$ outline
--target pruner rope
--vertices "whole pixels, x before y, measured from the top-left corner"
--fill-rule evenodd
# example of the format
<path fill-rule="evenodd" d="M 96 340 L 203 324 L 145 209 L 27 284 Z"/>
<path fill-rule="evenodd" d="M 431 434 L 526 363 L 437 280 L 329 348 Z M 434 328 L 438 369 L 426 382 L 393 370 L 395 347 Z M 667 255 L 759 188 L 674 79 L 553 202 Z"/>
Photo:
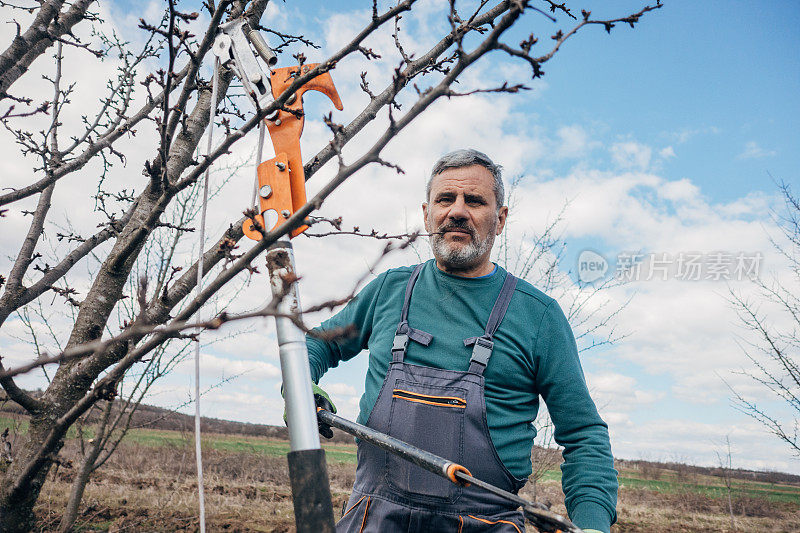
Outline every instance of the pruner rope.
<path fill-rule="evenodd" d="M 200 379 L 200 343 L 199 336 L 195 339 L 195 378 L 194 382 L 195 394 L 195 446 L 197 469 L 200 533 L 205 533 L 205 518 L 204 483 L 201 443 Z M 203 186 L 203 198 L 201 206 L 201 219 L 198 240 L 198 264 L 195 293 L 198 298 L 201 294 L 204 271 L 204 250 L 209 188 L 210 164 L 204 173 Z M 214 123 L 216 115 L 216 107 L 218 98 L 220 61 L 216 58 L 214 64 L 208 133 L 206 152 L 207 157 L 211 152 L 213 140 Z M 200 308 L 196 313 L 200 314 Z"/>

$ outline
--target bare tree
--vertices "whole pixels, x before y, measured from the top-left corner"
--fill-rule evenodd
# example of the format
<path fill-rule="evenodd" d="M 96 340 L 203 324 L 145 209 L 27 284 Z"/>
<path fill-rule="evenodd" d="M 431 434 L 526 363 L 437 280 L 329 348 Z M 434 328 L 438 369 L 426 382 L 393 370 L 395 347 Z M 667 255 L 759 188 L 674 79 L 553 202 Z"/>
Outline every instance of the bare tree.
<path fill-rule="evenodd" d="M 725 450 L 722 454 L 719 450 L 715 451 L 721 473 L 726 489 L 729 513 L 732 531 L 736 530 L 735 520 L 732 501 L 733 483 L 732 450 L 731 449 L 730 436 L 726 434 L 725 441 Z"/>
<path fill-rule="evenodd" d="M 3 466 L 12 462 L 12 445 L 9 436 L 10 428 L 6 427 L 0 436 L 0 462 L 4 463 Z"/>
<path fill-rule="evenodd" d="M 743 339 L 742 344 L 746 355 L 752 363 L 752 367 L 736 372 L 750 378 L 767 392 L 768 398 L 761 403 L 732 388 L 736 407 L 759 422 L 771 433 L 786 444 L 792 452 L 800 457 L 800 198 L 795 196 L 789 185 L 784 183 L 780 187 L 785 206 L 784 212 L 775 217 L 785 240 L 772 239 L 773 246 L 788 261 L 789 269 L 784 279 L 777 276 L 767 280 L 752 276 L 752 282 L 757 288 L 756 296 L 748 298 L 733 290 L 729 291 L 729 300 L 733 305 L 744 327 L 753 334 L 752 340 Z M 763 407 L 776 401 L 783 408 Z"/>
<path fill-rule="evenodd" d="M 223 311 L 210 320 L 191 322 L 198 310 L 237 280 L 255 271 L 254 261 L 275 241 L 303 223 L 348 178 L 372 163 L 402 172 L 401 168 L 380 155 L 389 142 L 438 99 L 481 93 L 514 93 L 527 88 L 511 79 L 490 87 L 454 87 L 466 69 L 491 53 L 503 53 L 530 66 L 533 80 L 543 75 L 542 68 L 579 29 L 597 25 L 609 32 L 618 23 L 633 25 L 660 3 L 616 19 L 597 20 L 584 10 L 579 17 L 564 5 L 545 0 L 540 6 L 566 19 L 571 26 L 557 32 L 544 45 L 533 34 L 515 46 L 503 41 L 509 29 L 523 19 L 533 24 L 548 14 L 524 0 L 479 1 L 472 12 L 460 12 L 451 1 L 445 30 L 431 49 L 413 50 L 396 38 L 401 16 L 414 9 L 415 0 L 401 0 L 384 11 L 373 1 L 371 19 L 343 47 L 297 77 L 275 102 L 253 114 L 243 112 L 232 88 L 233 74 L 223 67 L 219 77 L 218 102 L 212 102 L 211 84 L 201 73 L 221 22 L 242 17 L 256 29 L 269 0 L 208 0 L 200 6 L 208 21 L 198 27 L 199 13 L 180 11 L 174 0 L 167 0 L 161 20 L 140 20 L 142 38 L 136 46 L 116 35 L 104 35 L 99 15 L 91 11 L 92 0 L 47 0 L 26 6 L 2 5 L 33 16 L 25 29 L 17 22 L 17 35 L 0 57 L 0 122 L 14 136 L 20 151 L 34 163 L 30 184 L 0 194 L 0 213 L 23 209 L 36 198 L 28 230 L 8 271 L 0 301 L 0 328 L 12 314 L 52 292 L 64 301 L 72 324 L 54 355 L 40 354 L 28 364 L 8 369 L 0 365 L 0 384 L 10 398 L 30 414 L 30 429 L 15 451 L 15 459 L 0 476 L 0 532 L 25 531 L 34 528 L 33 509 L 48 472 L 63 445 L 67 430 L 94 406 L 113 400 L 126 373 L 139 366 L 170 338 L 193 338 L 197 332 L 232 320 L 277 313 L 275 301 L 256 312 L 233 316 Z M 263 233 L 263 238 L 241 254 L 232 253 L 242 237 L 242 219 L 235 221 L 203 252 L 205 289 L 193 296 L 199 264 L 172 265 L 147 286 L 136 282 L 135 266 L 165 220 L 170 207 L 218 160 L 263 119 L 288 103 L 299 87 L 352 55 L 378 60 L 380 52 L 367 47 L 369 37 L 394 24 L 395 45 L 402 59 L 388 76 L 365 72 L 362 87 L 370 100 L 344 126 L 327 119 L 331 141 L 306 162 L 306 179 L 331 160 L 337 165 L 329 182 L 278 229 Z M 105 214 L 105 221 L 92 236 L 65 231 L 54 263 L 42 260 L 42 234 L 50 226 L 54 190 L 85 174 L 97 175 L 97 189 L 84 208 Z M 64 47 L 77 48 L 89 62 L 115 56 L 120 62 L 116 78 L 106 81 L 107 93 L 68 135 L 61 121 L 68 106 L 93 106 L 71 100 L 75 86 L 63 82 Z M 107 191 L 106 180 L 117 162 L 126 160 L 124 140 L 153 127 L 142 178 L 127 190 Z M 46 50 L 54 50 L 54 73 L 46 78 L 54 96 L 41 102 L 15 92 L 15 84 L 35 61 L 46 61 Z M 42 396 L 35 397 L 16 385 L 15 376 L 48 363 L 59 365 Z M 204 157 L 196 156 L 198 144 L 208 126 L 210 107 L 220 105 L 218 127 L 225 130 L 224 138 Z M 77 264 L 92 255 L 100 263 L 84 296 L 68 282 Z M 278 52 L 313 46 L 313 40 L 262 27 L 279 41 Z M 370 142 L 350 143 L 371 122 L 380 128 Z M 129 305 L 135 317 L 115 325 L 115 313 Z M 79 40 L 80 28 L 95 25 L 92 39 Z M 367 78 L 381 80 L 381 90 L 370 89 Z M 38 132 L 31 121 L 43 119 L 47 126 Z M 306 56 L 298 52 L 294 57 L 302 64 Z"/>
<path fill-rule="evenodd" d="M 567 246 L 560 233 L 569 204 L 567 202 L 552 220 L 547 223 L 544 229 L 528 238 L 523 234 L 522 238 L 511 240 L 508 231 L 504 232 L 498 248 L 497 260 L 504 268 L 518 277 L 527 281 L 558 301 L 575 333 L 575 338 L 580 352 L 615 343 L 624 339 L 628 335 L 617 331 L 615 319 L 631 300 L 615 303 L 608 292 L 624 282 L 612 277 L 593 284 L 575 280 L 561 266 Z M 513 215 L 520 178 L 512 180 L 508 196 L 509 214 Z"/>
<path fill-rule="evenodd" d="M 167 339 L 152 352 L 141 364 L 141 368 L 134 367 L 123 376 L 117 388 L 117 399 L 99 401 L 75 423 L 79 439 L 81 460 L 73 480 L 67 504 L 59 526 L 60 531 L 70 531 L 77 517 L 83 494 L 92 474 L 105 464 L 125 437 L 144 398 L 158 379 L 170 373 L 188 354 L 190 340 Z M 132 298 L 123 298 L 115 310 L 118 324 L 132 323 L 136 318 L 139 309 L 145 306 L 147 293 L 159 294 L 182 269 L 174 265 L 173 259 L 186 234 L 193 231 L 191 225 L 199 213 L 201 196 L 198 192 L 200 182 L 178 194 L 161 219 L 161 223 L 148 240 L 138 257 L 129 277 L 127 294 L 136 295 L 136 301 Z M 45 356 L 44 346 L 48 344 L 61 348 L 58 330 L 38 299 L 18 310 L 17 315 L 27 328 L 27 338 L 17 338 L 31 343 L 38 358 Z M 211 198 L 215 197 L 243 165 L 224 166 L 218 170 L 224 177 L 209 194 Z M 99 188 L 95 197 L 101 209 L 106 209 L 111 195 Z M 102 262 L 100 257 L 92 257 L 88 264 L 93 268 L 99 268 Z M 49 339 L 42 338 L 37 331 L 37 325 L 43 326 Z M 75 234 L 69 229 L 63 229 L 65 239 Z M 73 308 L 78 306 L 69 301 L 72 297 L 68 296 L 67 301 Z M 238 294 L 237 289 L 226 301 Z M 223 308 L 227 306 L 223 303 L 215 306 Z M 151 280 L 154 286 L 148 287 Z"/>
<path fill-rule="evenodd" d="M 94 417 L 89 418 L 85 415 L 77 424 L 82 459 L 72 484 L 68 501 L 59 526 L 59 531 L 70 531 L 78 515 L 79 507 L 87 484 L 92 474 L 105 464 L 115 451 L 131 428 L 135 413 L 152 386 L 158 379 L 167 374 L 187 355 L 190 345 L 187 341 L 177 350 L 171 350 L 168 342 L 157 348 L 142 370 L 127 376 L 133 383 L 128 391 L 120 390 L 119 399 L 99 402 L 86 415 L 98 410 Z M 89 433 L 92 437 L 87 441 L 84 437 L 87 419 L 95 422 Z"/>

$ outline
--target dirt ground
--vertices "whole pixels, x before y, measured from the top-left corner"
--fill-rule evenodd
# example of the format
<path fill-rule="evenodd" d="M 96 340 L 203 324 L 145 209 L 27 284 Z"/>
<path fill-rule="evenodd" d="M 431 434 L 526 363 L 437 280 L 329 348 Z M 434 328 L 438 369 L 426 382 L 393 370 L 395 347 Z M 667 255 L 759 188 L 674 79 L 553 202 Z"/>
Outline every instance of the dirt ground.
<path fill-rule="evenodd" d="M 124 443 L 122 447 L 94 476 L 87 488 L 76 527 L 76 531 L 140 532 L 197 531 L 198 527 L 194 456 L 190 446 L 165 445 L 158 447 Z M 291 532 L 295 530 L 285 458 L 251 453 L 217 451 L 212 449 L 204 452 L 207 527 L 209 531 L 250 532 Z M 654 532 L 778 532 L 795 533 L 800 531 L 800 505 L 750 502 L 746 516 L 737 516 L 732 529 L 725 501 L 689 492 L 664 494 L 642 489 L 627 489 L 623 486 L 620 496 L 618 523 L 612 529 L 613 533 Z M 36 509 L 40 532 L 56 531 L 76 468 L 59 467 L 51 472 Z M 354 479 L 355 467 L 350 463 L 330 463 L 329 469 L 336 516 L 347 498 Z M 551 503 L 554 511 L 564 513 L 563 497 L 557 480 L 538 484 L 536 495 L 538 500 Z M 528 485 L 520 495 L 533 498 L 533 488 Z M 74 454 L 77 463 L 77 451 L 68 444 L 65 455 Z"/>

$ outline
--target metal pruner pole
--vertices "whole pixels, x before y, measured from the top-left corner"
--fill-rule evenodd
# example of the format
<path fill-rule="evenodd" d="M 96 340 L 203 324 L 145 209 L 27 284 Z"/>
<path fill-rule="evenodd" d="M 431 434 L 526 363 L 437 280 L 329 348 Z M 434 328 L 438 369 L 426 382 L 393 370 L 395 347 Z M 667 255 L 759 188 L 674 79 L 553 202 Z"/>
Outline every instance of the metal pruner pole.
<path fill-rule="evenodd" d="M 304 332 L 295 324 L 290 316 L 301 317 L 301 310 L 298 294 L 293 250 L 290 241 L 277 241 L 267 252 L 267 260 L 272 296 L 279 300 L 278 311 L 281 316 L 275 318 L 291 451 L 287 456 L 295 515 L 295 520 L 298 533 L 331 533 L 335 531 L 332 502 L 325 453 L 321 447 L 307 350 Z"/>

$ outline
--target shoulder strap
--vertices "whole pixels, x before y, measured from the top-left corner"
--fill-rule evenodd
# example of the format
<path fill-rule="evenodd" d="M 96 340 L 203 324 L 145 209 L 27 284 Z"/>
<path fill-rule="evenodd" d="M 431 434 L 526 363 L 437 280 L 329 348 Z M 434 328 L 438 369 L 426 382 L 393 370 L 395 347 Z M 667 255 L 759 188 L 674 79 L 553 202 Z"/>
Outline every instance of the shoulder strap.
<path fill-rule="evenodd" d="M 429 345 L 433 338 L 431 334 L 417 329 L 411 328 L 408 323 L 408 316 L 412 292 L 415 284 L 425 263 L 421 263 L 415 267 L 407 283 L 403 305 L 401 313 L 401 319 L 396 331 L 392 348 L 393 362 L 402 362 L 405 356 L 409 340 L 412 340 L 425 346 Z"/>
<path fill-rule="evenodd" d="M 505 280 L 488 319 L 484 335 L 477 337 L 472 337 L 464 340 L 465 346 L 474 345 L 473 352 L 470 361 L 469 371 L 475 373 L 482 374 L 487 366 L 493 350 L 493 337 L 504 317 L 514 293 L 517 283 L 517 278 L 511 274 L 507 273 Z"/>

